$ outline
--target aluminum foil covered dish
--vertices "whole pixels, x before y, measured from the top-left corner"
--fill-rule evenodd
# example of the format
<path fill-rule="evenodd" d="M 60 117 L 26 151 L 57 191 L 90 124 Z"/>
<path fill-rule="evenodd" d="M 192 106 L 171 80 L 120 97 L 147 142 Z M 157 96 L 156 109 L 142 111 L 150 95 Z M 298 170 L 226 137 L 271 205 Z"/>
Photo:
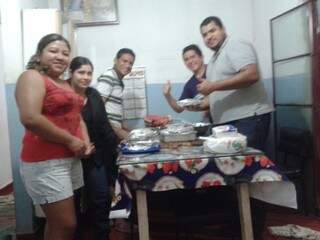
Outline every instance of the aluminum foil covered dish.
<path fill-rule="evenodd" d="M 132 141 L 147 140 L 157 138 L 158 134 L 159 135 L 157 131 L 153 129 L 149 128 L 138 128 L 140 129 L 135 129 L 130 132 L 128 137 L 127 139 L 128 141 Z"/>
<path fill-rule="evenodd" d="M 160 145 L 159 134 L 156 130 L 148 128 L 142 128 L 138 129 L 135 129 L 130 132 L 128 138 L 124 140 L 121 144 L 121 150 L 123 154 L 133 154 L 146 153 L 150 153 L 160 151 Z"/>
<path fill-rule="evenodd" d="M 145 141 L 127 142 L 125 141 L 121 143 L 121 150 L 123 154 L 134 154 L 147 153 L 151 153 L 160 151 L 160 141 L 158 140 L 143 140 Z"/>
<path fill-rule="evenodd" d="M 181 107 L 195 106 L 200 105 L 202 101 L 200 99 L 196 99 L 189 98 L 185 99 L 184 99 L 177 101 L 177 104 Z"/>
<path fill-rule="evenodd" d="M 168 127 L 160 131 L 161 140 L 165 142 L 187 141 L 191 141 L 196 139 L 196 132 L 192 124 L 184 123 L 178 123 L 174 124 L 170 124 L 166 126 Z"/>

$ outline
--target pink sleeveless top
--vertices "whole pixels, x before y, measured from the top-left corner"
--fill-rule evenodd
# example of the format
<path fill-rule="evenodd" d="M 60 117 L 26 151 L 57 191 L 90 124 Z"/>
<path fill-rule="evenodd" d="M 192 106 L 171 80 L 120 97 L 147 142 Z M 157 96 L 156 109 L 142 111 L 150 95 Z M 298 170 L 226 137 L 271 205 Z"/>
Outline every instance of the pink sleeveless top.
<path fill-rule="evenodd" d="M 52 80 L 45 76 L 43 76 L 46 93 L 43 102 L 42 115 L 58 127 L 64 129 L 74 136 L 82 138 L 82 134 L 80 124 L 80 116 L 83 105 L 83 98 L 71 90 L 64 89 L 54 84 Z M 28 130 L 26 130 L 23 140 L 23 143 L 21 157 L 24 162 L 37 162 L 51 159 L 73 157 L 74 153 L 68 149 L 65 145 L 49 141 L 39 136 Z"/>

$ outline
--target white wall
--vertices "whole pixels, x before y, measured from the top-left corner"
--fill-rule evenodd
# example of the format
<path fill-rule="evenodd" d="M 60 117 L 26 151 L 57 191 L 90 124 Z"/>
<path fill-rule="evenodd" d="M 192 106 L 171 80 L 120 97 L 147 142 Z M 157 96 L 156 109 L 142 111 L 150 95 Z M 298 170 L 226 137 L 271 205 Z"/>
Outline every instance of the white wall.
<path fill-rule="evenodd" d="M 12 181 L 10 150 L 8 134 L 8 128 L 7 115 L 6 102 L 5 83 L 14 83 L 21 72 L 23 68 L 22 53 L 21 17 L 20 10 L 24 8 L 44 8 L 48 7 L 48 3 L 46 1 L 26 0 L 22 1 L 14 0 L 10 1 L 0 1 L 1 19 L 0 52 L 0 111 L 1 115 L 0 122 L 0 127 L 1 131 L 0 136 L 0 150 L 1 156 L 0 163 L 1 161 L 0 176 L 0 188 L 6 185 Z"/>
<path fill-rule="evenodd" d="M 252 0 L 253 6 L 253 42 L 255 46 L 259 60 L 261 70 L 262 78 L 264 79 L 268 79 L 272 77 L 271 50 L 270 24 L 270 19 L 271 19 L 303 3 L 305 1 L 303 0 L 255 0 L 253 2 Z"/>
<path fill-rule="evenodd" d="M 253 43 L 255 47 L 259 61 L 261 77 L 264 81 L 264 84 L 268 93 L 270 101 L 272 101 L 273 96 L 272 81 L 272 64 L 271 47 L 270 24 L 270 19 L 271 19 L 303 3 L 304 0 L 252 0 L 253 12 Z"/>
<path fill-rule="evenodd" d="M 120 23 L 119 25 L 113 25 L 93 27 L 78 28 L 76 32 L 77 51 L 78 55 L 88 56 L 93 62 L 95 67 L 95 78 L 104 71 L 107 67 L 112 66 L 113 59 L 117 51 L 123 47 L 128 47 L 133 49 L 137 54 L 136 65 L 147 66 L 147 79 L 148 83 L 162 83 L 169 79 L 175 82 L 184 82 L 190 77 L 190 73 L 186 68 L 183 63 L 181 55 L 182 48 L 189 44 L 194 43 L 198 44 L 205 53 L 207 61 L 211 55 L 213 53 L 204 46 L 199 30 L 199 25 L 204 18 L 211 15 L 217 15 L 222 19 L 229 33 L 252 41 L 253 37 L 252 0 L 223 0 L 161 0 L 118 0 Z"/>
<path fill-rule="evenodd" d="M 254 42 L 260 61 L 263 78 L 271 78 L 271 58 L 269 28 L 269 19 L 299 4 L 303 0 L 171 0 L 118 0 L 120 20 L 120 25 L 81 28 L 77 30 L 79 48 L 78 53 L 90 57 L 94 63 L 96 68 L 95 75 L 103 72 L 106 67 L 112 65 L 112 60 L 117 50 L 122 47 L 132 47 L 137 53 L 137 65 L 146 65 L 148 83 L 161 83 L 169 78 L 176 82 L 183 82 L 190 76 L 181 59 L 181 51 L 184 46 L 191 43 L 199 44 L 204 51 L 207 61 L 211 53 L 203 44 L 199 31 L 199 24 L 206 17 L 210 15 L 216 15 L 221 17 L 229 33 L 249 40 Z M 0 163 L 0 177 L 9 178 L 11 173 L 8 149 L 9 145 L 6 135 L 7 127 L 7 116 L 5 98 L 4 83 L 15 83 L 18 76 L 23 71 L 21 20 L 21 9 L 30 8 L 58 8 L 61 0 L 0 0 L 2 41 L 4 65 L 3 70 L 0 66 L 0 152 L 1 156 Z M 17 233 L 26 233 L 33 230 L 32 213 L 28 199 L 19 195 L 20 199 L 16 198 L 17 206 Z M 15 187 L 19 193 L 23 192 L 22 185 L 19 181 Z M 16 174 L 18 175 L 18 163 L 16 163 Z M 9 130 L 15 131 L 15 126 Z"/>
<path fill-rule="evenodd" d="M 3 60 L 3 52 L 1 36 L 1 26 L 3 25 L 0 25 L 0 112 L 1 114 L 0 121 L 0 166 L 1 164 L 0 171 L 0 189 L 6 186 L 10 183 L 12 182 L 11 160 L 10 155 L 9 137 L 8 132 L 7 112 L 6 105 L 6 98 L 4 81 Z"/>
<path fill-rule="evenodd" d="M 85 55 L 92 59 L 96 67 L 95 76 L 103 72 L 106 67 L 112 65 L 112 61 L 116 51 L 120 48 L 125 46 L 132 47 L 137 53 L 136 65 L 146 65 L 149 83 L 162 83 L 168 78 L 178 82 L 184 82 L 189 75 L 181 59 L 181 51 L 184 46 L 190 43 L 197 43 L 203 49 L 207 61 L 212 53 L 203 44 L 199 31 L 199 24 L 206 17 L 210 15 L 216 15 L 221 17 L 229 33 L 253 41 L 256 48 L 261 66 L 262 78 L 271 78 L 271 57 L 269 19 L 300 4 L 305 0 L 243 0 L 239 1 L 231 0 L 165 0 L 161 1 L 155 0 L 118 0 L 120 24 L 96 27 L 79 28 L 77 32 L 78 54 Z M 14 83 L 23 69 L 21 39 L 21 15 L 20 10 L 26 8 L 60 8 L 59 0 L 44 1 L 32 0 L 13 0 L 9 1 L 0 1 L 3 37 L 3 44 L 5 63 L 5 83 Z"/>
<path fill-rule="evenodd" d="M 211 55 L 211 51 L 204 46 L 199 31 L 199 24 L 206 16 L 215 15 L 221 17 L 229 33 L 249 40 L 253 42 L 257 51 L 263 79 L 270 79 L 272 75 L 269 20 L 281 13 L 301 4 L 304 0 L 237 0 L 200 0 L 118 0 L 120 24 L 95 27 L 78 28 L 76 32 L 77 36 L 78 54 L 88 56 L 93 62 L 95 66 L 95 78 L 104 71 L 107 66 L 111 66 L 113 58 L 117 50 L 122 47 L 130 47 L 137 53 L 136 65 L 143 65 L 147 67 L 147 77 L 148 83 L 162 83 L 170 78 L 173 82 L 183 82 L 190 76 L 181 59 L 181 49 L 189 43 L 197 43 L 203 50 L 207 61 Z M 1 80 L 7 83 L 14 83 L 24 67 L 22 57 L 21 9 L 30 8 L 59 8 L 59 0 L 45 1 L 29 0 L 0 1 L 1 14 L 3 54 L 4 60 Z M 0 110 L 6 112 L 3 92 L 1 95 Z M 266 84 L 271 92 L 271 80 Z M 5 130 L 7 125 L 5 121 L 1 123 Z M 9 166 L 8 162 L 4 161 L 4 166 Z"/>
<path fill-rule="evenodd" d="M 32 206 L 29 198 L 26 193 L 20 178 L 19 170 L 20 154 L 20 148 L 22 131 L 13 95 L 14 89 L 14 84 L 18 76 L 23 70 L 21 15 L 21 9 L 32 8 L 48 8 L 48 2 L 36 0 L 16 0 L 4 1 L 0 0 L 1 20 L 1 26 L 2 34 L 1 39 L 2 47 L 1 52 L 3 55 L 4 66 L 0 70 L 0 127 L 1 131 L 0 138 L 0 152 L 1 156 L 0 163 L 0 172 L 1 182 L 5 176 L 11 177 L 11 169 L 10 165 L 12 165 L 12 173 L 14 180 L 14 188 L 16 220 L 16 234 L 25 234 L 34 232 L 33 213 Z M 10 128 L 9 132 L 11 142 L 10 146 L 11 156 L 7 157 L 9 154 L 9 143 L 8 138 L 5 138 L 5 133 L 8 133 L 8 124 Z M 6 100 L 11 108 L 6 110 Z M 8 117 L 11 122 L 6 122 Z"/>
<path fill-rule="evenodd" d="M 0 151 L 1 155 L 0 164 L 0 188 L 6 185 L 12 181 L 10 150 L 8 134 L 8 129 L 7 114 L 5 84 L 15 83 L 19 75 L 23 70 L 24 66 L 23 62 L 22 45 L 21 14 L 21 9 L 42 8 L 48 8 L 49 6 L 48 1 L 28 0 L 11 0 L 9 1 L 0 1 L 1 21 L 0 49 L 0 111 L 1 115 L 0 122 Z M 51 4 L 50 7 L 58 7 Z"/>
<path fill-rule="evenodd" d="M 26 66 L 29 61 L 30 57 L 34 55 L 38 43 L 41 38 L 46 35 L 52 33 L 61 33 L 62 31 L 61 11 L 54 9 L 24 9 L 22 12 L 22 29 L 23 39 L 22 43 L 23 53 L 23 66 Z M 32 31 L 32 34 L 29 32 Z"/>
<path fill-rule="evenodd" d="M 30 0 L 12 0 L 8 1 L 0 1 L 1 16 L 2 30 L 3 54 L 5 61 L 4 60 L 5 83 L 15 83 L 18 77 L 24 68 L 23 64 L 22 55 L 22 43 L 21 20 L 21 9 L 40 8 L 48 8 L 48 1 Z"/>

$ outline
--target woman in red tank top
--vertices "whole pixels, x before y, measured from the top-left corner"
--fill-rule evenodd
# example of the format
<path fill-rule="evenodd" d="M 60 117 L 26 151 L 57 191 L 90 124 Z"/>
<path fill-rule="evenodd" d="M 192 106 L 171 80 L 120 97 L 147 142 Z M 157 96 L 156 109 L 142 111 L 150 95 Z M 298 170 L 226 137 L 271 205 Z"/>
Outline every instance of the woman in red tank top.
<path fill-rule="evenodd" d="M 90 141 L 80 113 L 83 105 L 83 99 L 73 91 L 69 84 L 60 78 L 68 66 L 70 59 L 70 46 L 67 40 L 58 34 L 50 34 L 43 37 L 38 44 L 36 53 L 30 60 L 27 66 L 27 70 L 20 75 L 16 87 L 16 99 L 20 115 L 20 119 L 26 130 L 23 140 L 21 159 L 22 157 L 21 173 L 28 193 L 35 204 L 40 204 L 47 219 L 44 239 L 55 239 L 68 240 L 73 239 L 76 222 L 73 194 L 74 189 L 83 186 L 82 172 L 77 172 L 77 180 L 73 175 L 74 169 L 79 169 L 80 160 L 76 157 L 85 157 L 91 154 L 94 148 Z M 72 185 L 76 180 L 77 186 Z"/>

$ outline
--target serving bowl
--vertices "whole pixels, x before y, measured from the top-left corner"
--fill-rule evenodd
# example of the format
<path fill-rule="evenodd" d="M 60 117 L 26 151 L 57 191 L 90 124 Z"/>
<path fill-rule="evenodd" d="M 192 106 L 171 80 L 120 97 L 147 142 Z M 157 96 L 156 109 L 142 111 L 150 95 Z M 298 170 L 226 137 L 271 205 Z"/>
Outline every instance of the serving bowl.
<path fill-rule="evenodd" d="M 206 134 L 210 135 L 211 123 L 199 122 L 198 123 L 194 123 L 193 126 L 196 131 L 197 131 L 197 135 L 200 136 L 206 135 Z"/>

